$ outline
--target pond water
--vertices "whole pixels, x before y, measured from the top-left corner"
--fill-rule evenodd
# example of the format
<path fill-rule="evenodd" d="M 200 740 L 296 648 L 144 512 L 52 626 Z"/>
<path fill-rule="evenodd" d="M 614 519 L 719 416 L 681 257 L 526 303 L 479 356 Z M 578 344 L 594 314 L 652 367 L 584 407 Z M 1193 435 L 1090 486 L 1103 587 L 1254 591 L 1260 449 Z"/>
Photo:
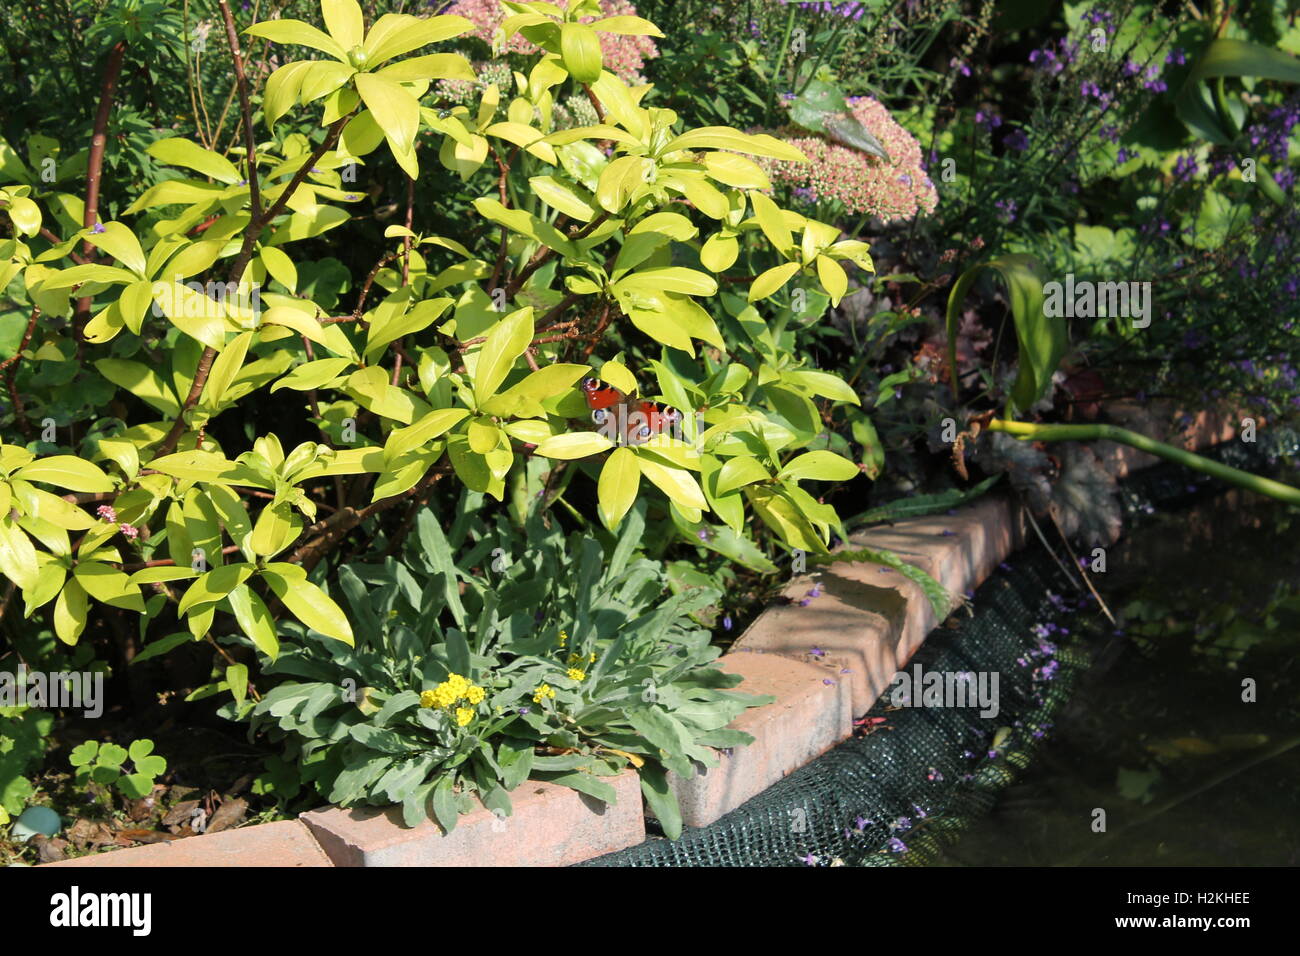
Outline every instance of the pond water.
<path fill-rule="evenodd" d="M 1055 722 L 1050 741 L 990 814 L 978 820 L 939 862 L 949 865 L 1300 865 L 1300 535 L 1300 514 L 1233 490 L 1185 511 L 1149 517 L 1106 553 L 1107 571 L 1092 577 L 1102 597 L 1118 619 L 1118 628 L 1096 614 L 1069 621 L 1075 636 L 1088 643 L 1094 663 Z M 1098 809 L 1105 811 L 1105 832 L 1095 830 Z"/>

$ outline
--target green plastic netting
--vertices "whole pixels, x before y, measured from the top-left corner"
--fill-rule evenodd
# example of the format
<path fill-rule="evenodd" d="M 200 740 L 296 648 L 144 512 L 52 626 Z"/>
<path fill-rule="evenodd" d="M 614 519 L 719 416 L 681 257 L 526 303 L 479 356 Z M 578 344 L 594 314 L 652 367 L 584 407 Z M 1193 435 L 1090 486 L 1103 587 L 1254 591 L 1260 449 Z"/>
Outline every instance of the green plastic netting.
<path fill-rule="evenodd" d="M 919 663 L 925 671 L 999 674 L 999 714 L 985 719 L 976 708 L 907 707 L 890 710 L 888 689 L 867 716 L 886 718 L 873 732 L 847 740 L 710 825 L 688 830 L 675 842 L 654 834 L 642 844 L 578 864 L 584 866 L 922 865 L 933 862 L 998 801 L 1000 795 L 1030 764 L 1036 751 L 1049 738 L 1053 719 L 1069 700 L 1071 689 L 1088 667 L 1088 650 L 1078 633 L 1060 635 L 1060 624 L 1079 615 L 1092 598 L 1081 595 L 1042 545 L 1037 543 L 1010 558 L 973 596 L 974 616 L 961 613 L 932 633 L 908 664 L 908 669 Z M 1159 464 L 1120 483 L 1120 499 L 1130 526 L 1159 508 L 1171 511 L 1224 487 L 1222 483 L 1171 464 Z M 1295 455 L 1300 444 L 1296 432 L 1271 428 L 1252 443 L 1228 442 L 1202 453 L 1206 456 L 1250 471 L 1267 468 Z"/>

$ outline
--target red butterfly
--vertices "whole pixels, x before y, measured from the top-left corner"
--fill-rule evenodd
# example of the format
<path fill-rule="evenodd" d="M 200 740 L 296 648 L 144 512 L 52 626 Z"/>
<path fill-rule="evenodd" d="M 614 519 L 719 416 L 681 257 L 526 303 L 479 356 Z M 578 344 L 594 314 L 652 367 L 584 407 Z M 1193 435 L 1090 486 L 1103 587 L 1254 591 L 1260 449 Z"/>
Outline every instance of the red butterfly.
<path fill-rule="evenodd" d="M 630 400 L 623 392 L 594 378 L 586 378 L 580 386 L 590 409 L 592 420 L 603 430 L 614 429 L 625 438 L 627 444 L 639 444 L 680 423 L 682 414 L 677 410 L 648 400 Z"/>

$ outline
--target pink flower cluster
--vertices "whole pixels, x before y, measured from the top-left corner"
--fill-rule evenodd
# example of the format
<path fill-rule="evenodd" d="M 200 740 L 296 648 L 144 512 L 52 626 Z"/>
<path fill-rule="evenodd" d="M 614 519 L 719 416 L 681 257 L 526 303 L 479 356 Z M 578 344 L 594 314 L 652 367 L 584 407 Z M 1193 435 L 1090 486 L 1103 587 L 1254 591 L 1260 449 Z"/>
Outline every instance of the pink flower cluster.
<path fill-rule="evenodd" d="M 889 157 L 887 161 L 835 143 L 820 134 L 788 138 L 789 143 L 802 151 L 810 159 L 807 164 L 773 160 L 759 161 L 774 181 L 792 186 L 798 196 L 816 201 L 840 201 L 848 213 L 875 216 L 885 222 L 911 218 L 921 212 L 931 213 L 937 205 L 937 191 L 922 166 L 922 151 L 916 139 L 891 117 L 887 109 L 875 99 L 866 96 L 849 98 L 850 113 L 878 139 Z"/>
<path fill-rule="evenodd" d="M 653 37 L 599 33 L 605 68 L 617 75 L 630 85 L 640 85 L 646 82 L 641 73 L 645 60 L 659 56 Z M 442 13 L 464 16 L 473 22 L 475 29 L 470 32 L 492 46 L 495 42 L 498 29 L 506 17 L 506 12 L 497 0 L 456 0 Z M 636 16 L 635 5 L 629 0 L 606 0 L 603 4 L 604 16 Z M 505 46 L 506 53 L 535 54 L 539 49 L 520 34 L 515 34 Z M 556 5 L 563 8 L 567 7 L 567 0 L 555 0 Z M 582 20 L 589 23 L 601 18 L 586 17 Z"/>

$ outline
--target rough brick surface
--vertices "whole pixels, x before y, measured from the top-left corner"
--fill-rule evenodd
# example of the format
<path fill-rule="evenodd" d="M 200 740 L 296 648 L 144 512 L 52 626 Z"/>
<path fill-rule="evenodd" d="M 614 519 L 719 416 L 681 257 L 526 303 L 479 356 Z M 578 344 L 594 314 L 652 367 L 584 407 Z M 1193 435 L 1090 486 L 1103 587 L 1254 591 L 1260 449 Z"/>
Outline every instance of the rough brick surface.
<path fill-rule="evenodd" d="M 175 840 L 170 842 L 120 849 L 47 865 L 85 867 L 328 867 L 333 865 L 302 823 L 290 820 L 273 822 Z"/>
<path fill-rule="evenodd" d="M 722 669 L 745 678 L 737 690 L 758 694 L 771 694 L 777 698 L 773 704 L 749 709 L 729 725 L 754 736 L 754 743 L 720 755 L 719 767 L 699 768 L 695 776 L 686 780 L 671 773 L 668 778 L 681 806 L 684 824 L 695 827 L 707 825 L 852 735 L 851 691 L 836 670 L 821 664 L 803 663 L 781 655 L 740 651 L 722 656 Z"/>
<path fill-rule="evenodd" d="M 765 611 L 736 643 L 736 649 L 780 654 L 807 661 L 819 660 L 838 671 L 847 668 L 852 714 L 866 712 L 939 621 L 919 587 L 896 571 L 870 562 L 843 562 L 822 567 L 818 572 L 823 594 L 802 607 L 796 602 L 811 587 L 812 577 L 797 579 L 785 593 L 797 603 L 776 606 Z M 1019 509 L 1001 495 L 986 497 L 952 516 L 941 515 L 909 520 L 854 536 L 846 548 L 867 547 L 889 550 L 931 575 L 954 597 L 980 584 L 1006 555 L 1024 543 L 1024 524 Z"/>
<path fill-rule="evenodd" d="M 639 778 L 631 769 L 607 781 L 617 790 L 617 805 L 610 805 L 556 784 L 527 781 L 510 794 L 513 810 L 512 816 L 500 820 L 482 807 L 460 818 L 455 829 L 447 836 L 430 820 L 408 829 L 402 825 L 400 808 L 328 809 L 303 814 L 301 818 L 336 866 L 565 866 L 636 844 L 645 839 L 644 820 Z"/>

